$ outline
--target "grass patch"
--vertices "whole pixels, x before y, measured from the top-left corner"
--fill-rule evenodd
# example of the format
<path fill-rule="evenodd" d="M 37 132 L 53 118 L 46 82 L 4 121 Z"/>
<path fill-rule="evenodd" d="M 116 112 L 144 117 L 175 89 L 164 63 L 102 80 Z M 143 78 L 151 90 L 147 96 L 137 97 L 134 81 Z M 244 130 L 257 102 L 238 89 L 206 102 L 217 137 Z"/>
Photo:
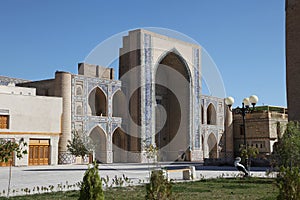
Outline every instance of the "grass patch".
<path fill-rule="evenodd" d="M 173 193 L 176 199 L 192 200 L 195 199 L 229 199 L 233 200 L 235 199 L 242 200 L 240 199 L 263 200 L 268 200 L 275 199 L 278 194 L 278 190 L 275 185 L 275 179 L 259 178 L 249 178 L 245 179 L 235 178 L 222 178 L 218 179 L 211 179 L 193 182 L 178 183 L 174 183 L 173 188 Z M 135 200 L 143 200 L 146 194 L 146 190 L 144 186 L 137 186 L 135 187 L 113 188 L 104 191 L 105 199 L 122 200 L 126 199 Z M 78 199 L 79 195 L 79 191 L 69 191 L 67 192 L 59 192 L 43 194 L 31 195 L 16 197 L 12 197 L 9 199 L 18 200 L 55 200 L 59 199 L 64 200 L 69 200 Z M 2 197 L 0 199 L 6 199 Z"/>

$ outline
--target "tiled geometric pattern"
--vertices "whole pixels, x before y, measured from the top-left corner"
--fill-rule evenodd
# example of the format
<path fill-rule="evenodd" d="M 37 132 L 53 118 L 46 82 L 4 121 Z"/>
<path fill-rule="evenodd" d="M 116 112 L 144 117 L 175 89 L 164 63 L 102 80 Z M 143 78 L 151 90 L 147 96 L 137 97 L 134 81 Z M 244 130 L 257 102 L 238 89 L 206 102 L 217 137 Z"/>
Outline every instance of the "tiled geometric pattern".
<path fill-rule="evenodd" d="M 190 109 L 194 111 L 194 128 L 195 126 L 194 135 L 194 145 L 190 145 L 195 147 L 193 148 L 195 149 L 199 149 L 200 147 L 200 111 L 201 113 L 200 104 L 201 86 L 200 59 L 200 49 L 196 48 L 193 48 L 193 59 L 194 79 L 194 105 L 190 105 L 193 106 L 195 107 L 193 108 L 199 108 L 197 109 Z"/>
<path fill-rule="evenodd" d="M 151 141 L 152 129 L 151 123 L 152 121 L 152 69 L 152 50 L 151 39 L 151 35 L 147 34 L 144 34 L 144 62 L 145 75 L 144 73 L 145 79 L 145 103 L 144 101 L 145 107 L 145 111 L 144 109 L 145 117 L 144 115 L 145 121 L 145 125 L 144 123 L 145 129 L 145 136 L 147 140 Z"/>
<path fill-rule="evenodd" d="M 65 152 L 60 152 L 58 156 L 59 164 L 70 164 L 75 163 L 76 157 L 73 155 L 69 153 Z"/>
<path fill-rule="evenodd" d="M 204 141 L 200 142 L 202 143 L 200 144 L 207 145 L 207 138 L 208 140 L 210 134 L 213 134 L 217 140 L 217 146 L 219 147 L 220 145 L 220 141 L 225 129 L 224 124 L 224 99 L 222 98 L 213 97 L 209 96 L 201 95 L 201 105 L 202 103 L 204 113 L 203 114 L 203 122 L 200 127 L 201 127 L 201 135 L 200 139 L 204 137 Z M 215 125 L 207 124 L 207 112 L 208 106 L 211 104 L 215 107 L 216 111 L 216 119 L 217 121 Z M 207 152 L 203 152 L 204 155 L 208 155 L 208 152 Z M 206 151 L 206 147 L 201 147 Z M 218 152 L 220 150 L 219 148 L 218 147 Z"/>
<path fill-rule="evenodd" d="M 83 133 L 89 136 L 90 132 L 97 126 L 101 127 L 107 137 L 106 145 L 107 149 L 106 162 L 112 162 L 112 153 L 108 150 L 112 147 L 112 142 L 110 138 L 112 138 L 113 131 L 118 127 L 120 127 L 122 122 L 121 118 L 112 116 L 113 108 L 113 96 L 117 90 L 121 89 L 121 82 L 114 80 L 109 80 L 97 78 L 78 75 L 72 75 L 72 110 L 71 120 L 72 122 L 72 130 L 75 130 L 77 128 L 81 128 Z M 106 97 L 107 102 L 106 102 L 108 109 L 107 116 L 94 116 L 88 115 L 89 106 L 88 99 L 91 92 L 95 87 L 99 87 L 102 91 Z M 77 105 L 82 105 L 82 114 L 78 116 L 78 111 L 76 114 Z M 80 126 L 76 126 L 76 124 L 83 124 Z M 82 90 L 77 89 L 81 87 Z"/>

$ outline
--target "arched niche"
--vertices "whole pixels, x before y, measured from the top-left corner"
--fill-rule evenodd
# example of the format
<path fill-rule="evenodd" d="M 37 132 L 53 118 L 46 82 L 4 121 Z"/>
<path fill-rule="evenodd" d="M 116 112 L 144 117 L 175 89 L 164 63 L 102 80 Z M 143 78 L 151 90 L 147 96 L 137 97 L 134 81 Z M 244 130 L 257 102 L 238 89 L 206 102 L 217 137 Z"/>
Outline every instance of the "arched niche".
<path fill-rule="evenodd" d="M 217 150 L 217 140 L 214 134 L 212 133 L 211 133 L 208 138 L 207 142 L 209 150 L 209 158 L 213 158 L 214 159 L 218 157 Z"/>
<path fill-rule="evenodd" d="M 103 163 L 107 163 L 107 142 L 106 135 L 102 128 L 101 128 L 98 126 L 96 126 L 96 127 L 92 129 L 89 136 L 92 140 L 94 144 L 95 148 L 95 157 L 96 161 Z"/>
<path fill-rule="evenodd" d="M 83 110 L 81 105 L 77 105 L 76 110 L 76 115 L 82 115 L 83 114 Z"/>
<path fill-rule="evenodd" d="M 107 99 L 103 91 L 98 87 L 96 87 L 90 92 L 88 100 L 90 109 L 90 115 L 97 116 L 107 116 Z"/>
<path fill-rule="evenodd" d="M 156 119 L 161 119 L 162 118 L 166 119 L 163 124 L 157 120 L 155 124 L 156 135 L 155 136 L 155 142 L 160 151 L 160 157 L 161 161 L 166 161 L 175 160 L 178 156 L 179 152 L 188 148 L 189 146 L 189 142 L 190 98 L 190 85 L 191 79 L 187 64 L 182 57 L 174 52 L 167 52 L 161 59 L 157 66 L 155 74 L 155 95 L 157 107 L 156 106 L 155 113 Z M 171 67 L 171 71 L 177 70 L 184 78 L 186 80 L 181 85 L 180 81 L 172 76 L 169 70 Z M 178 88 L 181 94 L 175 94 L 170 88 L 166 87 L 175 83 L 178 84 Z M 180 103 L 176 95 L 180 95 L 181 101 Z M 160 117 L 162 112 L 167 117 Z M 163 107 L 164 112 L 160 111 Z"/>
<path fill-rule="evenodd" d="M 216 110 L 213 104 L 211 103 L 210 103 L 207 109 L 207 124 L 212 125 L 216 125 Z"/>
<path fill-rule="evenodd" d="M 78 85 L 77 87 L 76 85 L 76 95 L 78 96 L 82 96 L 83 92 L 82 91 L 82 86 Z"/>
<path fill-rule="evenodd" d="M 127 162 L 127 153 L 129 149 L 128 140 L 129 138 L 125 132 L 124 132 L 119 128 L 117 128 L 113 133 L 113 138 L 112 136 L 113 144 L 113 162 Z"/>
<path fill-rule="evenodd" d="M 132 158 L 131 156 L 136 153 L 140 153 L 141 151 L 141 139 L 140 137 L 136 137 L 125 132 L 119 127 L 118 126 L 113 133 L 112 138 L 113 158 L 113 162 L 132 162 Z"/>
<path fill-rule="evenodd" d="M 124 94 L 121 90 L 119 90 L 115 92 L 113 96 L 113 117 L 125 117 L 126 111 L 128 104 L 127 106 L 126 98 Z"/>

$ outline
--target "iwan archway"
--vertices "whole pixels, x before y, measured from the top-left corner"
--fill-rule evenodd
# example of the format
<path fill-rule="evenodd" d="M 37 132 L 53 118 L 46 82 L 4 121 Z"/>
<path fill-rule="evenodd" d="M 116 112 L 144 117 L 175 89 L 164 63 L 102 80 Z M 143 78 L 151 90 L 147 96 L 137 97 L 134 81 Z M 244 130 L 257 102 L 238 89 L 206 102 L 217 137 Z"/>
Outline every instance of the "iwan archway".
<path fill-rule="evenodd" d="M 119 77 L 125 77 L 130 73 L 133 78 L 129 80 L 125 80 L 122 86 L 126 88 L 126 97 L 130 99 L 128 108 L 129 114 L 123 118 L 129 121 L 123 129 L 127 131 L 126 133 L 141 138 L 141 143 L 136 143 L 140 148 L 142 152 L 132 159 L 138 162 L 148 162 L 147 156 L 143 152 L 145 149 L 144 143 L 149 144 L 154 144 L 160 149 L 160 161 L 173 161 L 181 157 L 181 152 L 187 152 L 186 160 L 202 161 L 202 153 L 200 141 L 201 128 L 200 124 L 201 84 L 201 46 L 191 43 L 155 33 L 147 30 L 140 29 L 138 30 L 130 31 L 128 35 L 124 37 L 123 47 L 119 50 L 122 55 L 119 60 Z M 174 73 L 169 73 L 169 68 Z"/>
<path fill-rule="evenodd" d="M 160 152 L 159 161 L 173 161 L 182 157 L 182 153 L 188 154 L 190 133 L 189 125 L 190 115 L 190 83 L 191 77 L 186 62 L 177 52 L 173 51 L 165 54 L 158 63 L 155 75 L 155 97 L 156 101 L 155 118 L 155 132 L 156 130 L 155 141 L 156 145 L 159 149 Z M 189 160 L 189 156 L 185 155 L 185 160 Z M 182 79 L 177 79 L 179 75 Z M 173 87 L 176 83 L 178 87 Z M 174 73 L 178 75 L 174 77 Z"/>

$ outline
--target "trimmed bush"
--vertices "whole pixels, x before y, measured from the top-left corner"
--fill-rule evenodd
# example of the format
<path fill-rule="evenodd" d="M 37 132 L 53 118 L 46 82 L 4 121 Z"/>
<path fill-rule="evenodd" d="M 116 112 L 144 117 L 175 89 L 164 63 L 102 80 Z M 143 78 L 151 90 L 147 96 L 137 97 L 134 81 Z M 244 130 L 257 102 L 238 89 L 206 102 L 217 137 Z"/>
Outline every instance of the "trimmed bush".
<path fill-rule="evenodd" d="M 156 170 L 151 172 L 150 183 L 149 182 L 146 186 L 146 191 L 147 193 L 145 197 L 146 200 L 169 200 L 174 199 L 172 196 L 172 183 L 165 178 L 162 170 Z"/>
<path fill-rule="evenodd" d="M 80 195 L 79 200 L 104 200 L 104 194 L 102 188 L 102 182 L 99 176 L 98 170 L 99 171 L 97 163 L 94 163 L 92 168 L 89 167 L 85 173 L 80 188 Z"/>

